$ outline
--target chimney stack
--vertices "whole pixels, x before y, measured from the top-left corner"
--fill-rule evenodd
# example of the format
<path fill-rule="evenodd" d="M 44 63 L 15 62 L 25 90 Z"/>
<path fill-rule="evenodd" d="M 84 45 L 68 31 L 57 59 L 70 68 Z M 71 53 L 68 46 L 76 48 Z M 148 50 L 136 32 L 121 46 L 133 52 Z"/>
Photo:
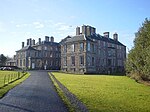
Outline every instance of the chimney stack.
<path fill-rule="evenodd" d="M 76 35 L 80 35 L 80 27 L 77 26 L 76 31 Z"/>
<path fill-rule="evenodd" d="M 90 36 L 91 34 L 91 26 L 87 26 L 87 30 L 86 33 L 87 31 L 87 36 Z"/>
<path fill-rule="evenodd" d="M 82 34 L 85 34 L 86 37 L 87 34 L 87 27 L 88 26 L 84 25 L 82 27 Z"/>
<path fill-rule="evenodd" d="M 32 44 L 32 39 L 30 37 L 29 42 L 29 46 L 33 45 Z"/>
<path fill-rule="evenodd" d="M 109 32 L 104 32 L 103 35 L 104 33 L 104 37 L 109 38 Z"/>
<path fill-rule="evenodd" d="M 24 46 L 24 42 L 22 42 L 22 49 Z"/>
<path fill-rule="evenodd" d="M 39 46 L 41 43 L 41 38 L 39 38 Z"/>
<path fill-rule="evenodd" d="M 35 40 L 33 38 L 32 43 L 32 45 L 35 45 Z"/>
<path fill-rule="evenodd" d="M 95 34 L 96 32 L 96 28 L 92 27 L 91 28 L 91 34 Z"/>
<path fill-rule="evenodd" d="M 51 43 L 52 42 L 54 42 L 54 37 L 52 35 L 50 38 Z"/>
<path fill-rule="evenodd" d="M 116 41 L 118 41 L 118 34 L 116 33 L 113 34 L 113 39 Z"/>
<path fill-rule="evenodd" d="M 49 36 L 45 36 L 45 41 L 48 42 L 49 42 Z"/>
<path fill-rule="evenodd" d="M 27 39 L 27 47 L 29 44 L 29 39 Z"/>

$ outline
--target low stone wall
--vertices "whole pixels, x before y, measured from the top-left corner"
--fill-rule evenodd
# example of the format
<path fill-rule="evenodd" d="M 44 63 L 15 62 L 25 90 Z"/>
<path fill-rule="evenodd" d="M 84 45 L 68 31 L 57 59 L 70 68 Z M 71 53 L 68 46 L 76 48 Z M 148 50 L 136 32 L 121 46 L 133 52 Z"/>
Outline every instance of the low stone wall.
<path fill-rule="evenodd" d="M 60 83 L 61 82 L 57 80 L 51 72 L 51 75 L 60 88 L 64 93 L 64 95 L 68 98 L 70 102 L 73 106 L 74 107 L 76 108 L 76 112 L 89 112 L 86 106 L 80 101 L 79 100 L 76 96 L 69 91 L 64 85 Z"/>

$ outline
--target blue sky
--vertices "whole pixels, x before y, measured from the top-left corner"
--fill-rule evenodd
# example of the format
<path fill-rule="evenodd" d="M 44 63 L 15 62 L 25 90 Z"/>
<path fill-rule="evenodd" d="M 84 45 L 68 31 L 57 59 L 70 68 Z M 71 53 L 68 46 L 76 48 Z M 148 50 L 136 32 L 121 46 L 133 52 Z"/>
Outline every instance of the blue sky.
<path fill-rule="evenodd" d="M 145 18 L 149 18 L 150 14 L 150 1 L 148 0 L 91 0 L 0 0 L 0 15 L 1 13 L 0 20 L 0 54 L 11 56 L 15 55 L 15 51 L 20 49 L 22 41 L 26 42 L 27 38 L 34 38 L 37 42 L 40 37 L 43 41 L 46 36 L 54 36 L 56 42 L 58 42 L 62 39 L 69 35 L 75 35 L 75 28 L 78 26 L 82 26 L 83 24 L 88 25 L 94 26 L 99 34 L 103 35 L 103 32 L 109 31 L 112 38 L 112 34 L 116 32 L 119 34 L 119 41 L 126 45 L 130 50 L 133 46 L 134 34 L 138 29 L 141 25 Z"/>

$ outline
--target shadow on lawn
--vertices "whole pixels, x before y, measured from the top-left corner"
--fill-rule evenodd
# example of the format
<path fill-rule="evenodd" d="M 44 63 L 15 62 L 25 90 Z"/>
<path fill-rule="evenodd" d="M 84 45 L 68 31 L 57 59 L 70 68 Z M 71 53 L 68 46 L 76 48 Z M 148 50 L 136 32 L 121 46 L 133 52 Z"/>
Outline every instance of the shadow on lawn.
<path fill-rule="evenodd" d="M 63 76 L 63 74 L 74 75 L 97 75 L 102 76 L 100 75 L 111 76 L 126 76 L 126 74 L 124 73 L 115 73 L 111 74 L 101 73 L 102 74 L 90 73 L 79 74 L 75 73 L 67 73 L 59 71 L 56 72 L 58 73 L 62 73 Z M 55 71 L 54 70 L 54 72 L 55 72 Z"/>

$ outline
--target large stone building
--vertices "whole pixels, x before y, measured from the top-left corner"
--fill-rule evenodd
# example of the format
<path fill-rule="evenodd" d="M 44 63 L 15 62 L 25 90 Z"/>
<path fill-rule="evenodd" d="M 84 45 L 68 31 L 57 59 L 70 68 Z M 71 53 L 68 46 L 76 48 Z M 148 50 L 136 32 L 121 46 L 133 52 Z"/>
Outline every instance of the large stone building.
<path fill-rule="evenodd" d="M 84 74 L 85 73 L 109 73 L 107 74 L 119 72 L 124 72 L 124 64 L 126 57 L 126 46 L 124 45 L 118 41 L 118 35 L 117 33 L 113 34 L 113 39 L 109 38 L 109 32 L 105 32 L 103 36 L 100 36 L 102 35 L 96 33 L 96 29 L 94 27 L 83 25 L 82 28 L 82 32 L 80 32 L 80 27 L 77 27 L 76 30 L 76 35 L 72 37 L 70 36 L 67 37 L 60 42 L 61 46 L 61 69 L 63 72 L 76 73 Z"/>
<path fill-rule="evenodd" d="M 60 52 L 60 44 L 55 42 L 54 41 L 54 37 L 51 37 L 45 36 L 45 40 L 43 41 L 42 42 L 40 37 L 39 40 L 36 44 L 35 41 L 36 40 L 29 38 L 31 39 L 27 39 L 27 44 L 28 45 L 24 46 L 25 44 L 26 43 L 22 42 L 22 48 L 20 50 L 16 51 L 16 64 L 19 68 L 26 69 L 47 69 L 52 70 L 50 69 L 56 70 L 60 69 Z"/>

